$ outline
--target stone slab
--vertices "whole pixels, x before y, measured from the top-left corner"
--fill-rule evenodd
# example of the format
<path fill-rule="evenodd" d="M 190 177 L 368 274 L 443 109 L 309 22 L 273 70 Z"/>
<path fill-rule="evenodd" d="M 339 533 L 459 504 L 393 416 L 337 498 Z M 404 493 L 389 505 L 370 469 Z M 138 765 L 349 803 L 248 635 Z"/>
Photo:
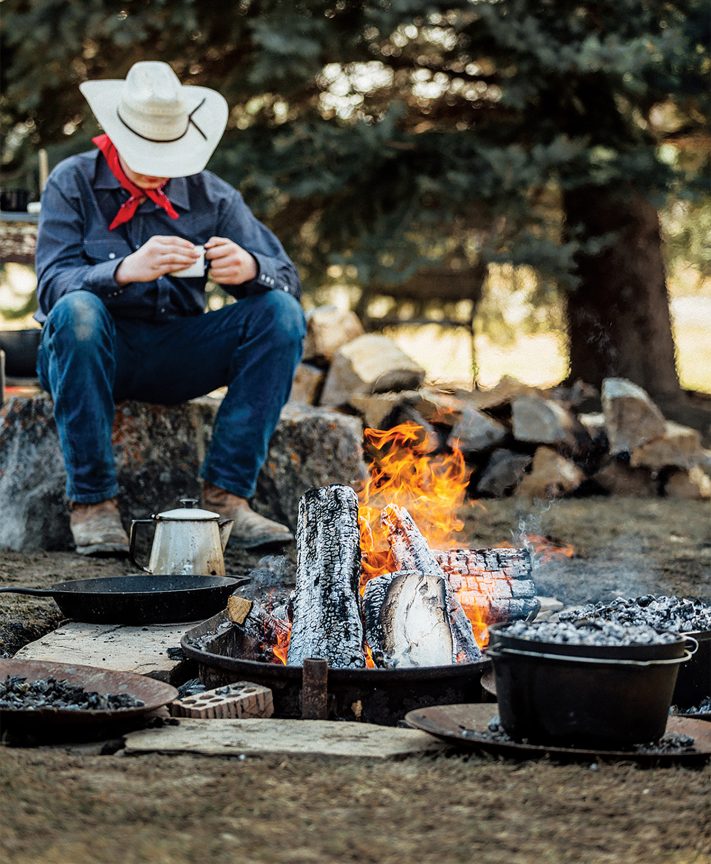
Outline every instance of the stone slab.
<path fill-rule="evenodd" d="M 384 759 L 437 752 L 445 749 L 445 745 L 426 733 L 415 730 L 388 727 L 350 722 L 287 720 L 282 719 L 210 720 L 181 719 L 179 725 L 138 731 L 126 736 L 125 755 L 138 755 L 148 753 L 175 753 L 186 752 L 200 755 L 221 756 L 283 754 Z"/>
<path fill-rule="evenodd" d="M 187 623 L 130 627 L 121 625 L 68 622 L 40 639 L 25 646 L 15 655 L 17 659 L 38 660 L 94 666 L 112 670 L 138 673 L 169 682 L 175 672 L 185 660 L 168 657 L 168 648 L 178 648 L 185 632 L 195 626 L 195 622 Z"/>

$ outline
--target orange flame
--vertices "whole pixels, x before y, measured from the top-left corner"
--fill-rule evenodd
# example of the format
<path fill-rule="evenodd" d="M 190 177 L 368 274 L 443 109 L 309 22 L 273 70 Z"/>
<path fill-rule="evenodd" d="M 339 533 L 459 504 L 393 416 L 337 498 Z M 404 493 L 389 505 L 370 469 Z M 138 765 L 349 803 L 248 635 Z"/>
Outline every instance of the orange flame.
<path fill-rule="evenodd" d="M 363 434 L 372 455 L 368 480 L 360 495 L 359 519 L 361 535 L 362 564 L 361 593 L 369 579 L 396 569 L 387 541 L 387 534 L 380 521 L 381 511 L 388 503 L 406 507 L 412 517 L 433 548 L 449 549 L 456 545 L 454 534 L 462 529 L 464 523 L 455 515 L 464 500 L 471 471 L 466 466 L 462 452 L 456 447 L 451 453 L 431 455 L 425 431 L 414 422 L 405 422 L 386 431 L 367 428 Z"/>
<path fill-rule="evenodd" d="M 291 626 L 289 622 L 279 619 L 279 626 L 275 627 L 276 635 L 276 643 L 272 646 L 272 650 L 275 660 L 283 665 L 287 665 L 287 658 L 289 645 L 291 634 Z"/>
<path fill-rule="evenodd" d="M 575 545 L 556 542 L 550 538 L 543 535 L 533 534 L 526 534 L 525 541 L 531 548 L 536 556 L 540 559 L 540 563 L 544 564 L 561 557 L 572 558 L 576 555 Z M 505 541 L 496 545 L 507 548 L 512 548 L 514 544 Z"/>

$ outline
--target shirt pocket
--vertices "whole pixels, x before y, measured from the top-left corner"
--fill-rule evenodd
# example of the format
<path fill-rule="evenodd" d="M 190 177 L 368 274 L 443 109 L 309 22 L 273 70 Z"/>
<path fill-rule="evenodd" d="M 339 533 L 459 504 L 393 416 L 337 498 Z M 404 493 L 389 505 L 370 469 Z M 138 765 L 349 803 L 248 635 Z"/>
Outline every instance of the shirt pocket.
<path fill-rule="evenodd" d="M 118 238 L 105 239 L 85 240 L 83 243 L 83 255 L 88 262 L 93 264 L 108 261 L 120 259 L 129 255 L 132 251 L 128 244 L 122 238 Z"/>

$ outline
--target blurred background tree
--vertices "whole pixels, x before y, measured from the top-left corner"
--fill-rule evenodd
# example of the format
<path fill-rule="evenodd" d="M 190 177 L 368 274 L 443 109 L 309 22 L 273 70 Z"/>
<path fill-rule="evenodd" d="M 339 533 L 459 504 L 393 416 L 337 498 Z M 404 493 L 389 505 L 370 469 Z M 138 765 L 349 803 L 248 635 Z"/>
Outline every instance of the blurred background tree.
<path fill-rule="evenodd" d="M 702 196 L 708 194 L 709 18 L 703 0 L 595 0 L 495 0 L 435 2 L 396 0 L 281 2 L 277 0 L 121 0 L 4 0 L 1 117 L 8 134 L 1 160 L 5 178 L 29 180 L 40 145 L 49 149 L 51 163 L 88 147 L 97 127 L 76 85 L 87 78 L 122 77 L 135 61 L 149 58 L 169 61 L 184 82 L 219 88 L 232 107 L 228 130 L 209 167 L 241 188 L 251 206 L 279 235 L 298 264 L 308 290 L 315 292 L 336 280 L 351 286 L 354 305 L 373 327 L 399 319 L 456 318 L 465 299 L 471 327 L 489 268 L 507 263 L 534 273 L 534 303 L 562 293 L 570 348 L 570 376 L 598 384 L 610 374 L 630 377 L 666 403 L 679 395 L 658 211 L 666 200 L 696 199 L 697 212 L 709 213 Z M 676 220 L 674 237 L 681 244 L 687 227 Z"/>

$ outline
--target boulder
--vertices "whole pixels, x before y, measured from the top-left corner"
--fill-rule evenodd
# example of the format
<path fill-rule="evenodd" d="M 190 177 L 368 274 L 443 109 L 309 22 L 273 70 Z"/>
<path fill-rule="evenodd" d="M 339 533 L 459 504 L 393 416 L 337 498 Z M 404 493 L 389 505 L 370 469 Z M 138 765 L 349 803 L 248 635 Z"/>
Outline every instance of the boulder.
<path fill-rule="evenodd" d="M 120 503 L 124 520 L 173 507 L 181 496 L 199 496 L 198 469 L 204 457 L 220 400 L 205 397 L 173 408 L 132 402 L 118 404 L 113 433 L 113 445 L 121 490 Z M 49 397 L 42 395 L 31 398 L 11 398 L 0 413 L 0 547 L 18 550 L 72 548 L 64 489 L 65 474 Z M 293 528 L 299 495 L 309 486 L 332 482 L 349 482 L 359 479 L 365 470 L 361 452 L 360 421 L 323 409 L 287 405 L 271 442 L 268 459 L 260 478 L 255 507 L 275 519 L 289 515 Z"/>
<path fill-rule="evenodd" d="M 309 363 L 300 363 L 296 370 L 289 401 L 291 403 L 313 405 L 317 404 L 319 395 L 322 388 L 326 372 L 322 369 Z"/>
<path fill-rule="evenodd" d="M 656 470 L 666 467 L 691 468 L 703 460 L 703 452 L 700 433 L 695 429 L 670 421 L 666 421 L 663 435 L 637 447 L 631 452 L 630 463 L 631 467 L 645 467 Z"/>
<path fill-rule="evenodd" d="M 455 394 L 473 407 L 485 411 L 503 408 L 512 402 L 514 398 L 524 395 L 535 395 L 541 393 L 538 389 L 525 384 L 512 377 L 504 375 L 493 388 L 485 390 L 475 390 L 471 391 L 459 390 Z"/>
<path fill-rule="evenodd" d="M 667 497 L 689 500 L 706 500 L 711 499 L 711 478 L 697 465 L 686 471 L 676 471 L 669 476 L 664 487 L 664 492 Z"/>
<path fill-rule="evenodd" d="M 269 453 L 259 477 L 254 508 L 268 516 L 287 523 L 294 530 L 296 526 L 299 499 L 308 488 L 336 483 L 357 486 L 365 480 L 367 472 L 362 453 L 362 424 L 360 419 L 327 409 L 293 405 L 286 405 L 283 411 L 277 428 L 270 443 Z"/>
<path fill-rule="evenodd" d="M 307 333 L 305 338 L 303 360 L 308 361 L 321 365 L 329 365 L 337 351 L 346 344 L 364 334 L 364 329 L 357 315 L 349 310 L 342 310 L 334 306 L 320 306 L 307 313 Z"/>
<path fill-rule="evenodd" d="M 515 397 L 512 403 L 512 420 L 514 437 L 519 441 L 542 444 L 574 446 L 575 442 L 575 421 L 570 411 L 559 403 L 536 395 L 524 395 Z"/>
<path fill-rule="evenodd" d="M 571 460 L 564 457 L 549 447 L 541 446 L 535 452 L 530 473 L 525 475 L 517 490 L 515 495 L 532 498 L 547 499 L 559 497 L 572 492 L 578 488 L 585 478 L 583 471 Z"/>
<path fill-rule="evenodd" d="M 447 442 L 450 447 L 457 447 L 466 455 L 472 455 L 487 450 L 500 444 L 507 438 L 508 431 L 505 426 L 482 412 L 468 406 L 465 406 L 453 428 Z"/>
<path fill-rule="evenodd" d="M 656 476 L 651 474 L 648 470 L 640 468 L 633 468 L 613 457 L 607 460 L 593 476 L 592 480 L 605 492 L 609 494 L 630 497 L 656 497 L 658 493 L 658 482 Z"/>
<path fill-rule="evenodd" d="M 425 370 L 399 348 L 393 340 L 381 334 L 365 334 L 348 343 L 336 352 L 326 378 L 320 404 L 326 406 L 348 406 L 352 396 L 418 388 L 424 378 Z"/>
<path fill-rule="evenodd" d="M 602 394 L 602 405 L 610 448 L 610 452 L 614 455 L 627 452 L 631 452 L 647 442 L 663 436 L 665 432 L 665 420 L 660 410 L 642 388 L 623 378 L 608 378 L 603 381 Z"/>
<path fill-rule="evenodd" d="M 492 454 L 486 467 L 480 476 L 476 488 L 477 494 L 496 497 L 502 497 L 518 485 L 532 462 L 532 457 L 524 454 L 519 454 L 506 449 L 497 449 Z"/>

